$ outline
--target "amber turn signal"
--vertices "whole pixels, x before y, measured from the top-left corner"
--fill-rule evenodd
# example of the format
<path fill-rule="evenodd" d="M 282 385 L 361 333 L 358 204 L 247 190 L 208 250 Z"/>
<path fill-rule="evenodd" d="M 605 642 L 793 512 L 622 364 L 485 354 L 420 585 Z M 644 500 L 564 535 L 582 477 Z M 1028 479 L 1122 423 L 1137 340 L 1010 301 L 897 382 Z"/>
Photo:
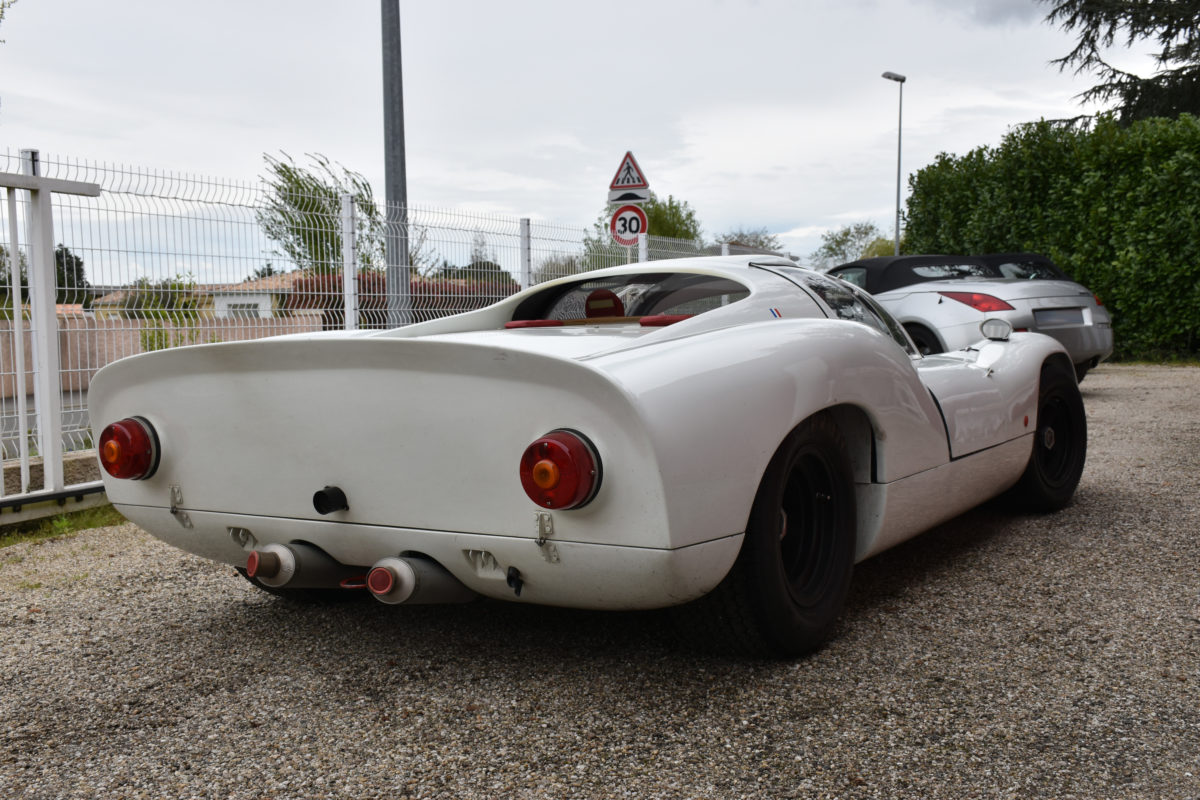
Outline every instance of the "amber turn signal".
<path fill-rule="evenodd" d="M 551 459 L 543 459 L 536 462 L 532 469 L 532 480 L 540 489 L 547 490 L 555 488 L 559 484 L 561 472 L 559 468 Z"/>

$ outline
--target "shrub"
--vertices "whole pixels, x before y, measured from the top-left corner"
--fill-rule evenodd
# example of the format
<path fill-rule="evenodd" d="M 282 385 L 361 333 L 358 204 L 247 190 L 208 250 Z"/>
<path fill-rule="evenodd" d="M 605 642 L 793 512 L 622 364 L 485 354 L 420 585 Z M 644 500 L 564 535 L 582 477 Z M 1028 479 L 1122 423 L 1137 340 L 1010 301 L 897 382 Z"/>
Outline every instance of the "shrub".
<path fill-rule="evenodd" d="M 1184 114 L 1177 119 L 1149 119 L 1124 128 L 1105 118 L 1088 131 L 1041 121 L 1012 129 L 996 148 L 980 147 L 962 156 L 943 155 L 911 177 L 905 241 L 906 252 L 976 253 L 1031 250 L 1051 256 L 1063 269 L 1100 296 L 1113 313 L 1117 353 L 1126 357 L 1196 356 L 1200 343 L 1200 134 L 1200 119 Z"/>

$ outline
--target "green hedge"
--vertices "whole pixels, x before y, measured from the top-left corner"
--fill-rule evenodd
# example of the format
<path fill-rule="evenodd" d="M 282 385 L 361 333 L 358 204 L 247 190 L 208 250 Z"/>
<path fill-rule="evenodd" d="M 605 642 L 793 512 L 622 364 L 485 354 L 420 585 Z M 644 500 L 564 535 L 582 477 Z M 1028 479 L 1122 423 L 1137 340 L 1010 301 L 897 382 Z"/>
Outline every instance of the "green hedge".
<path fill-rule="evenodd" d="M 1176 119 L 1151 119 L 1125 127 L 1103 118 L 1090 130 L 1077 130 L 1045 122 L 1023 125 L 1011 131 L 997 147 L 981 147 L 962 156 L 943 155 L 911 177 L 904 250 L 911 253 L 974 253 L 1024 251 L 1042 252 L 1101 297 L 1114 316 L 1117 353 L 1125 357 L 1194 357 L 1200 347 L 1200 119 L 1186 114 Z"/>

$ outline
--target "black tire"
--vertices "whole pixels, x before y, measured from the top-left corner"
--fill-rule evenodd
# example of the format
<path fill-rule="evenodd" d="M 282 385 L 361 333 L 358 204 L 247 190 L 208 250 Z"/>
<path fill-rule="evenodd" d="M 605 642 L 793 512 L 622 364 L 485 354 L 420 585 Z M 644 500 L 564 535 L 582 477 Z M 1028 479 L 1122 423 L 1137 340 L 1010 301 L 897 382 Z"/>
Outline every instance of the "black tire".
<path fill-rule="evenodd" d="M 828 639 L 843 609 L 852 574 L 856 537 L 854 483 L 845 441 L 829 416 L 820 414 L 805 421 L 790 434 L 772 458 L 756 496 L 739 556 L 732 570 L 717 588 L 693 607 L 705 616 L 705 638 L 750 654 L 791 657 L 811 652 Z"/>
<path fill-rule="evenodd" d="M 322 605 L 363 600 L 368 593 L 364 591 L 354 589 L 332 588 L 281 588 L 268 586 L 259 580 L 248 575 L 246 569 L 240 567 L 235 570 L 251 584 L 263 591 L 294 603 L 306 605 Z"/>
<path fill-rule="evenodd" d="M 1022 477 L 1012 492 L 1020 504 L 1031 510 L 1047 512 L 1061 509 L 1069 503 L 1080 480 L 1086 460 L 1087 430 L 1085 410 L 1076 380 L 1065 364 L 1047 363 L 1041 369 L 1036 427 L 1030 460 Z"/>
<path fill-rule="evenodd" d="M 936 335 L 926 327 L 915 323 L 911 323 L 903 325 L 917 349 L 924 356 L 944 352 L 944 349 Z"/>
<path fill-rule="evenodd" d="M 1077 383 L 1081 383 L 1091 367 L 1090 361 L 1073 365 Z"/>

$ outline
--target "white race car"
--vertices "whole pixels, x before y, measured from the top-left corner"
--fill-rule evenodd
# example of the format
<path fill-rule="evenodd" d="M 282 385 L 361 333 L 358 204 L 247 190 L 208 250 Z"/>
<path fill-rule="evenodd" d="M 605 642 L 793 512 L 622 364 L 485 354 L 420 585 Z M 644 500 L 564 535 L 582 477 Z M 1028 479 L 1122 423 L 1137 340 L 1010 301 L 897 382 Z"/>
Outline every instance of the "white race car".
<path fill-rule="evenodd" d="M 591 609 L 642 609 L 684 605 L 706 633 L 745 651 L 795 656 L 826 640 L 844 604 L 854 564 L 1010 489 L 1028 506 L 1052 511 L 1069 503 L 1084 467 L 1087 425 L 1071 362 L 1057 341 L 991 320 L 972 349 L 922 358 L 902 328 L 863 291 L 778 258 L 724 257 L 651 262 L 581 274 L 536 286 L 484 309 L 393 330 L 319 334 L 187 347 L 130 357 L 100 370 L 90 388 L 90 406 L 109 498 L 126 517 L 175 547 L 237 567 L 258 586 L 278 593 L 365 590 L 386 603 L 451 602 L 478 597 Z"/>

